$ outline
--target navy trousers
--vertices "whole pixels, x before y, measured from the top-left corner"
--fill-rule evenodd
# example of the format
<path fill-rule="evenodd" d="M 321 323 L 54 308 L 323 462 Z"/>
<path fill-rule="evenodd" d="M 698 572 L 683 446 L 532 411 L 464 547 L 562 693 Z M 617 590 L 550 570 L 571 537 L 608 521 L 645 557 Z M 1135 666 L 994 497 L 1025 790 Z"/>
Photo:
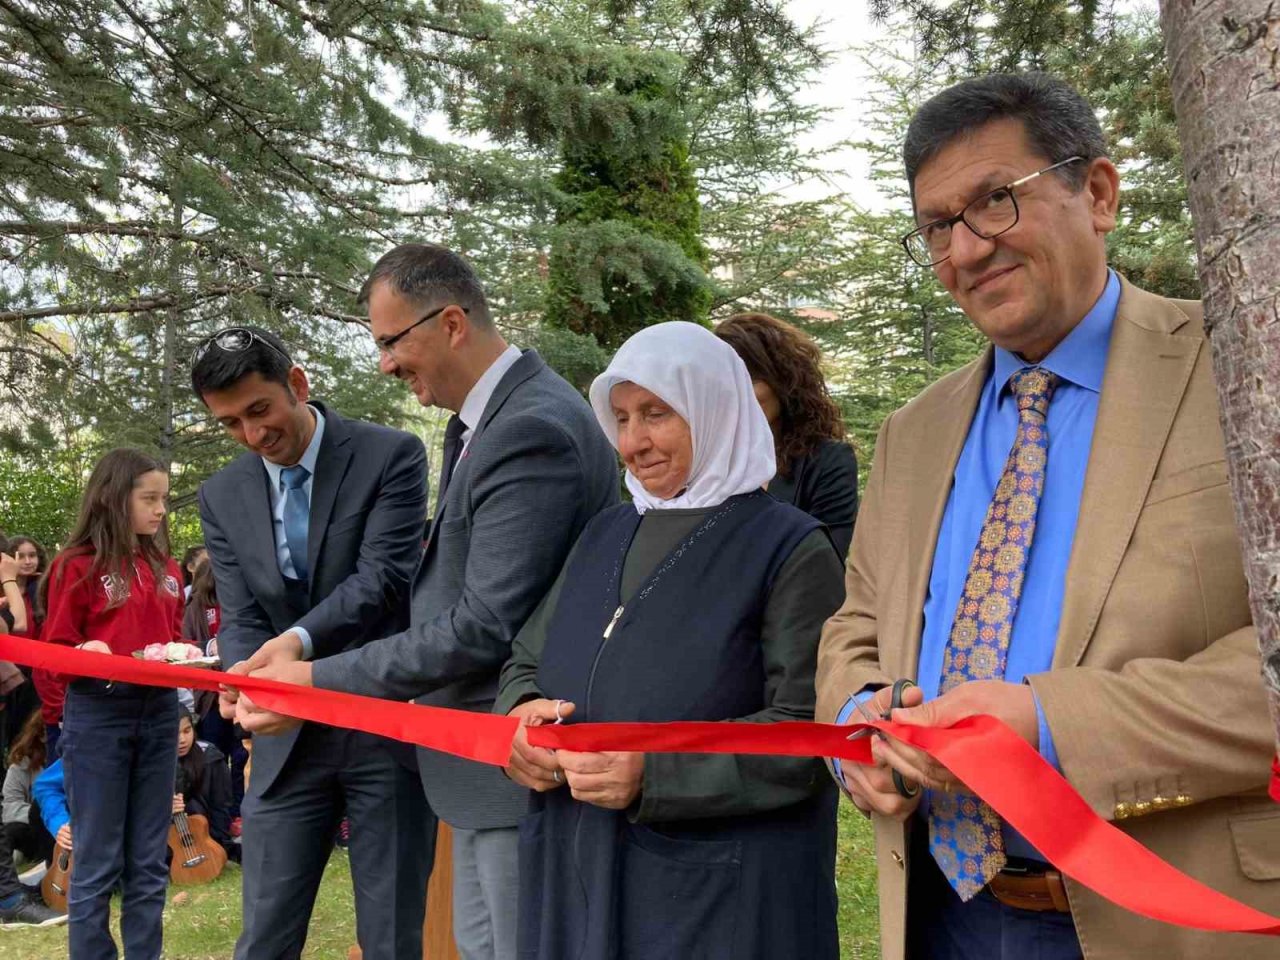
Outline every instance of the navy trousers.
<path fill-rule="evenodd" d="M 61 747 L 73 843 L 73 865 L 68 900 L 70 960 L 116 960 L 118 952 L 109 927 L 110 899 L 117 887 L 123 890 L 121 930 L 126 960 L 159 960 L 162 948 L 162 919 L 168 880 L 166 856 L 177 762 L 178 699 L 174 690 L 81 679 L 70 684 L 65 701 Z"/>
<path fill-rule="evenodd" d="M 907 960 L 1082 960 L 1082 953 L 1070 914 L 1053 911 L 1037 912 L 1006 906 L 985 890 L 967 903 L 961 901 L 936 864 L 927 846 L 927 827 L 922 823 L 913 824 L 907 918 Z"/>
<path fill-rule="evenodd" d="M 421 957 L 426 888 L 434 857 L 436 819 L 427 804 L 411 753 L 399 745 L 359 732 L 308 723 L 302 730 L 282 770 L 263 794 L 251 787 L 244 797 L 242 838 L 243 928 L 235 949 L 235 960 L 297 960 L 302 954 L 313 906 L 340 819 L 346 814 L 351 828 L 349 855 L 355 895 L 356 935 L 365 960 L 403 960 Z"/>

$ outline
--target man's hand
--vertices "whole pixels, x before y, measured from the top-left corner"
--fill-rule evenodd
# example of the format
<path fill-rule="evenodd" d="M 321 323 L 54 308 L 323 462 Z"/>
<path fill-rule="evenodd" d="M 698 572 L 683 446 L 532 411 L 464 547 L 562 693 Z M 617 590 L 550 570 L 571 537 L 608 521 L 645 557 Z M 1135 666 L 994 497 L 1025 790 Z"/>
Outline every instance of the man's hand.
<path fill-rule="evenodd" d="M 910 798 L 903 798 L 895 788 L 889 763 L 880 751 L 886 744 L 879 736 L 873 736 L 871 749 L 875 765 L 867 765 L 846 761 L 841 761 L 841 769 L 849 795 L 855 806 L 865 814 L 876 813 L 902 822 L 913 815 L 920 802 L 922 793 Z M 888 709 L 892 695 L 892 687 L 885 687 L 863 703 L 867 711 L 878 718 Z M 903 703 L 914 707 L 921 703 L 923 695 L 918 687 L 911 687 L 903 692 Z M 859 723 L 863 717 L 856 710 L 851 719 Z"/>
<path fill-rule="evenodd" d="M 176 793 L 173 796 L 171 813 L 175 815 L 180 813 L 184 813 L 186 809 L 185 799 L 181 793 Z"/>
<path fill-rule="evenodd" d="M 1033 693 L 1029 685 L 990 680 L 964 682 L 929 703 L 906 706 L 893 711 L 892 720 L 906 725 L 948 727 L 970 716 L 988 714 L 1002 720 L 1032 746 L 1038 748 L 1039 733 Z M 909 782 L 919 783 L 928 789 L 948 791 L 965 787 L 949 770 L 921 751 L 891 737 L 873 744 L 873 756 L 898 770 Z"/>
<path fill-rule="evenodd" d="M 234 717 L 243 729 L 251 733 L 272 735 L 286 732 L 301 725 L 301 720 L 257 706 L 247 694 L 239 693 Z M 277 657 L 266 665 L 251 672 L 250 676 L 256 679 L 267 679 L 300 686 L 312 687 L 312 664 L 306 661 L 292 660 Z M 253 664 L 251 659 L 245 664 Z"/>
<path fill-rule="evenodd" d="M 291 630 L 283 633 L 267 641 L 252 654 L 247 661 L 251 673 L 275 664 L 301 661 L 303 652 L 302 643 L 298 634 Z"/>
<path fill-rule="evenodd" d="M 528 742 L 526 728 L 555 722 L 559 718 L 570 716 L 576 707 L 570 702 L 545 699 L 537 699 L 522 703 L 509 712 L 508 716 L 518 717 L 521 721 L 512 745 L 511 755 L 505 770 L 508 777 L 521 785 L 538 792 L 544 792 L 561 787 L 566 783 L 556 752 L 545 748 L 531 746 Z"/>
<path fill-rule="evenodd" d="M 225 671 L 229 675 L 267 675 L 257 673 L 273 666 L 299 662 L 303 653 L 301 640 L 295 632 L 288 631 L 267 641 L 246 660 L 237 662 Z M 219 712 L 224 719 L 239 721 L 236 706 L 240 693 L 234 686 L 223 686 L 219 698 Z M 308 669 L 306 685 L 310 685 L 310 673 Z M 269 678 L 280 679 L 272 673 Z"/>
<path fill-rule="evenodd" d="M 628 807 L 640 792 L 643 778 L 644 754 L 636 752 L 608 752 L 600 753 L 559 750 L 556 755 L 575 799 L 607 809 L 619 810 Z"/>
<path fill-rule="evenodd" d="M 66 823 L 58 831 L 55 840 L 56 844 L 69 852 L 73 850 L 72 843 L 72 834 L 70 824 Z"/>

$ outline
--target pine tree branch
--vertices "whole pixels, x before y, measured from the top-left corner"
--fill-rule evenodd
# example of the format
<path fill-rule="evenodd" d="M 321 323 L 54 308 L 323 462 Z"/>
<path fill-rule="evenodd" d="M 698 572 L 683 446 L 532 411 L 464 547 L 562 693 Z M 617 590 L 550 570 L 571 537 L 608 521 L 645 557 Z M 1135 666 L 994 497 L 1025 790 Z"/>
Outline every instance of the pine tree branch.
<path fill-rule="evenodd" d="M 114 0 L 116 4 L 133 23 L 151 39 L 175 68 L 197 86 L 223 105 L 233 115 L 272 153 L 276 155 L 290 171 L 315 192 L 344 213 L 389 241 L 388 237 L 376 227 L 372 227 L 353 214 L 349 202 L 338 196 L 327 186 L 310 175 L 298 165 L 294 156 L 282 148 L 250 117 L 236 100 L 221 90 L 219 86 L 203 77 L 184 63 L 178 52 L 171 50 L 146 20 L 123 0 Z M 2 5 L 7 0 L 0 0 Z"/>
<path fill-rule="evenodd" d="M 77 221 L 0 221 L 0 236 L 31 236 L 46 240 L 71 235 L 103 235 L 144 237 L 152 239 L 167 239 L 198 243 L 218 243 L 205 234 L 192 234 L 157 225 L 149 221 L 130 221 L 99 222 Z"/>
<path fill-rule="evenodd" d="M 156 296 L 104 303 L 80 302 L 21 310 L 0 312 L 0 322 L 15 322 L 61 316 L 79 316 L 109 314 L 129 314 L 165 309 L 184 311 L 209 300 L 248 293 L 269 293 L 269 287 L 255 283 L 246 285 L 221 285 L 205 289 L 185 297 L 172 294 L 160 294 Z"/>

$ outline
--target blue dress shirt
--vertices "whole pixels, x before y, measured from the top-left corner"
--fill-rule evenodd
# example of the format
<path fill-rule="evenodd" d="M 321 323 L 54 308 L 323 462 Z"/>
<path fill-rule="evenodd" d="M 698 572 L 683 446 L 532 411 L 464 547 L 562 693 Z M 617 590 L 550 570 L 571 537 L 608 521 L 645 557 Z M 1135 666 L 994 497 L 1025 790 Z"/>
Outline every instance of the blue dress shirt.
<path fill-rule="evenodd" d="M 1049 440 L 1045 482 L 1024 583 L 1012 629 L 1004 680 L 1015 683 L 1051 668 L 1062 611 L 1066 575 L 1073 544 L 1113 325 L 1120 296 L 1119 278 L 1112 272 L 1100 298 L 1068 336 L 1038 365 L 1062 378 L 1050 403 L 1047 421 Z M 1010 376 L 1031 364 L 998 346 L 958 463 L 939 531 L 925 604 L 918 679 L 926 700 L 938 697 L 945 649 L 986 513 L 1017 433 L 1017 405 L 1007 385 Z M 1050 764 L 1059 767 L 1050 731 L 1038 701 L 1039 752 Z M 1022 837 L 1005 827 L 1006 853 L 1043 860 Z M 855 709 L 852 700 L 841 711 L 837 722 L 846 723 Z M 919 814 L 927 813 L 927 795 Z"/>
<path fill-rule="evenodd" d="M 280 465 L 261 458 L 269 477 L 269 492 L 277 566 L 284 577 L 297 580 L 297 575 L 290 555 L 284 528 L 284 514 L 285 498 L 283 489 L 282 472 L 287 465 Z M 313 405 L 310 409 L 315 417 L 316 424 L 312 439 L 297 464 L 306 468 L 309 475 L 302 487 L 310 504 L 317 459 L 325 427 L 324 416 Z M 296 626 L 292 630 L 301 638 L 304 659 L 311 659 L 313 652 L 313 643 L 308 631 L 304 628 Z"/>

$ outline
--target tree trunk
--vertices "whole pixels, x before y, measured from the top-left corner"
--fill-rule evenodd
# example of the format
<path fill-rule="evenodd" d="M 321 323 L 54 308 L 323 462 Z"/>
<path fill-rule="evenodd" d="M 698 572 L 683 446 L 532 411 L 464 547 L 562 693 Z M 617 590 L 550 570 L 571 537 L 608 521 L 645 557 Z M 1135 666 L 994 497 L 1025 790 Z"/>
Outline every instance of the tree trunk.
<path fill-rule="evenodd" d="M 1199 268 L 1226 445 L 1228 467 L 1255 625 L 1258 629 L 1265 681 L 1280 744 L 1280 361 L 1280 5 L 1273 0 L 1163 0 L 1161 14 L 1199 257 Z"/>
<path fill-rule="evenodd" d="M 182 319 L 180 306 L 176 303 L 164 313 L 160 401 L 161 428 L 159 442 L 162 460 L 166 467 L 170 466 L 175 456 L 175 378 L 177 366 L 177 338 L 178 326 Z M 177 296 L 181 295 L 183 246 L 177 241 L 171 241 L 169 252 L 169 288 Z M 175 183 L 169 191 L 172 209 L 172 226 L 175 232 L 180 233 L 183 225 L 184 191 Z"/>

